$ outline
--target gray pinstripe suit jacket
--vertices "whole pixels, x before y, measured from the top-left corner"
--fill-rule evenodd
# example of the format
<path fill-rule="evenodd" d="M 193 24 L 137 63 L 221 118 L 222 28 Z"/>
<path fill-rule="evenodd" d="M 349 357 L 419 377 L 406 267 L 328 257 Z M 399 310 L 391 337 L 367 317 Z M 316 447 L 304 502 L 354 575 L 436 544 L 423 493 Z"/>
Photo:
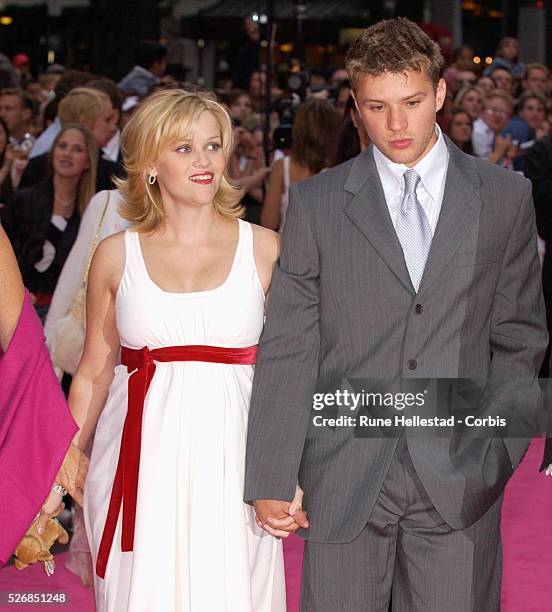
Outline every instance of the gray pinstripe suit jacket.
<path fill-rule="evenodd" d="M 249 420 L 244 499 L 292 499 L 297 479 L 305 491 L 304 506 L 309 515 L 310 528 L 298 532 L 309 540 L 327 542 L 349 542 L 359 534 L 368 519 L 398 440 L 355 438 L 350 427 L 337 430 L 313 427 L 311 418 L 312 396 L 317 378 L 469 377 L 501 381 L 513 378 L 534 380 L 547 344 L 547 337 L 530 182 L 516 174 L 462 153 L 448 138 L 449 160 L 443 204 L 419 292 L 415 294 L 388 211 L 371 148 L 354 159 L 292 187 L 280 259 L 273 278 L 253 386 Z M 452 528 L 463 528 L 480 518 L 500 494 L 527 447 L 527 439 L 494 439 L 408 438 L 408 448 L 417 471 L 436 509 Z M 535 396 L 534 386 L 523 390 L 521 409 L 530 409 Z M 505 402 L 505 394 L 492 401 Z"/>

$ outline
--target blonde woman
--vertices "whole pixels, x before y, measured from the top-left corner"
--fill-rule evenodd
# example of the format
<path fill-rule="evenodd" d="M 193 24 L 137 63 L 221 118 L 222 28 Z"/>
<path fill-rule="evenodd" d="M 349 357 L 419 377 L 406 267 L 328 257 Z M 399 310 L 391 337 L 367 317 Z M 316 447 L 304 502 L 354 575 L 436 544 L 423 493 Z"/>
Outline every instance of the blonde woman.
<path fill-rule="evenodd" d="M 39 316 L 44 320 L 60 273 L 76 238 L 81 217 L 95 189 L 97 154 L 97 145 L 89 131 L 81 125 L 66 125 L 55 138 L 50 156 L 50 177 L 34 186 L 18 190 L 1 211 L 1 217 L 16 254 L 25 285 L 31 293 Z"/>
<path fill-rule="evenodd" d="M 240 221 L 242 192 L 230 184 L 226 170 L 232 150 L 232 126 L 227 112 L 208 95 L 167 89 L 145 100 L 123 131 L 123 148 L 128 178 L 118 184 L 123 200 L 120 212 L 134 227 L 105 239 L 95 253 L 89 276 L 85 351 L 70 391 L 69 404 L 80 429 L 75 441 L 82 450 L 96 429 L 85 495 L 85 522 L 95 568 L 95 597 L 98 611 L 199 611 L 280 612 L 286 609 L 281 541 L 270 536 L 256 524 L 252 508 L 243 503 L 245 436 L 256 346 L 263 324 L 264 305 L 279 247 L 276 233 Z"/>

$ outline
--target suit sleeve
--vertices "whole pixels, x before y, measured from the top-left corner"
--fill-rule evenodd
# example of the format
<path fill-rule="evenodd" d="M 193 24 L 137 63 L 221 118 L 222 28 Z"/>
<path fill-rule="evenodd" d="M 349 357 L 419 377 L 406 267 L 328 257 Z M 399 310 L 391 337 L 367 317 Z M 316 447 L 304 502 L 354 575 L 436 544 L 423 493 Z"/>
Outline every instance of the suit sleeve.
<path fill-rule="evenodd" d="M 267 319 L 261 339 L 253 384 L 249 418 L 244 500 L 248 502 L 261 499 L 291 500 L 294 496 L 298 472 L 309 422 L 318 369 L 320 336 L 319 329 L 319 253 L 304 203 L 297 184 L 290 188 L 290 200 L 282 243 L 281 256 L 273 276 L 268 303 Z"/>
<path fill-rule="evenodd" d="M 542 399 L 537 377 L 546 350 L 548 339 L 541 279 L 541 272 L 537 249 L 537 240 L 534 209 L 532 199 L 530 182 L 526 181 L 519 208 L 505 249 L 496 291 L 491 323 L 490 344 L 492 354 L 491 367 L 491 381 L 493 390 L 488 400 L 497 413 L 505 414 L 509 422 L 509 436 L 504 440 L 514 467 L 519 463 L 528 445 L 523 440 L 534 436 L 537 428 L 537 410 Z"/>
<path fill-rule="evenodd" d="M 495 295 L 491 328 L 491 348 L 492 352 L 491 373 L 492 380 L 524 379 L 532 380 L 537 376 L 548 342 L 541 278 L 541 272 L 537 249 L 537 237 L 530 183 L 526 181 L 524 191 L 503 257 L 499 279 Z"/>

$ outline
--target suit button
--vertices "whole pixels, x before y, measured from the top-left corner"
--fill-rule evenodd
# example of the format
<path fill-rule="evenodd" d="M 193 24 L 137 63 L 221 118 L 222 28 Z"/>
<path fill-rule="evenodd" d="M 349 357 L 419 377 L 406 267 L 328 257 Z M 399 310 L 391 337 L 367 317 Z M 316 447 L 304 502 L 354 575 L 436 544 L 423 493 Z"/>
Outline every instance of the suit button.
<path fill-rule="evenodd" d="M 416 314 L 421 315 L 424 309 L 422 305 L 420 304 L 416 304 L 415 309 L 414 309 Z"/>
<path fill-rule="evenodd" d="M 417 367 L 417 361 L 413 359 L 410 359 L 407 364 L 409 369 L 411 370 L 415 370 Z"/>

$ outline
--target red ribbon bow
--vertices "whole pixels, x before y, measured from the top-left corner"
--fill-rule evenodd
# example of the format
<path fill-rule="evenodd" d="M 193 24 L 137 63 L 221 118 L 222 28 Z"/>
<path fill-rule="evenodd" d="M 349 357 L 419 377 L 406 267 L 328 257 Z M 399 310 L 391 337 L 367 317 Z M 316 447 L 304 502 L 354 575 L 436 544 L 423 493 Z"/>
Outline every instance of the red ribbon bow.
<path fill-rule="evenodd" d="M 195 361 L 230 364 L 252 365 L 256 363 L 257 346 L 242 348 L 230 348 L 202 345 L 188 345 L 162 348 L 150 350 L 147 346 L 137 350 L 121 346 L 121 362 L 131 374 L 128 383 L 128 408 L 123 429 L 118 462 L 105 525 L 100 544 L 96 566 L 96 573 L 100 578 L 104 578 L 119 514 L 122 505 L 122 525 L 121 548 L 123 552 L 133 551 L 133 547 L 141 442 L 142 417 L 145 399 L 156 368 L 156 362 Z"/>

